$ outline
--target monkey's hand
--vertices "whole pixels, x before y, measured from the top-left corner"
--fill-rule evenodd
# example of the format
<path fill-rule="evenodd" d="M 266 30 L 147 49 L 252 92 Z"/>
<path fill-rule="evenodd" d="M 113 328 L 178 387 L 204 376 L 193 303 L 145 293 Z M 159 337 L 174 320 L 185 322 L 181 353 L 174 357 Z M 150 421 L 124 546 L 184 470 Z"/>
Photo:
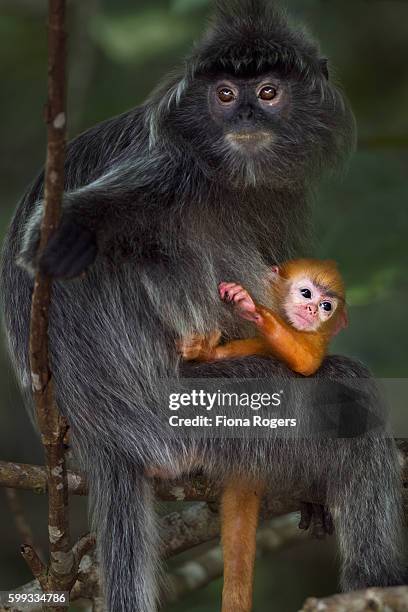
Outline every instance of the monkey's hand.
<path fill-rule="evenodd" d="M 42 209 L 40 214 L 35 214 L 28 226 L 23 241 L 23 247 L 17 262 L 32 274 L 39 270 L 49 277 L 57 279 L 70 279 L 81 275 L 95 260 L 97 253 L 96 237 L 94 233 L 69 216 L 63 216 L 61 222 L 51 237 L 43 252 L 39 257 L 38 252 L 40 241 L 40 233 L 42 214 Z"/>
<path fill-rule="evenodd" d="M 189 361 L 210 361 L 213 357 L 214 348 L 219 344 L 221 336 L 220 330 L 216 330 L 208 336 L 197 334 L 182 339 L 177 345 L 177 347 L 184 360 Z"/>
<path fill-rule="evenodd" d="M 239 284 L 223 282 L 219 286 L 219 293 L 222 300 L 226 303 L 233 304 L 236 312 L 241 318 L 256 323 L 260 323 L 262 318 L 255 303 L 249 293 Z"/>
<path fill-rule="evenodd" d="M 55 232 L 51 237 L 46 247 L 39 260 L 39 267 L 41 271 L 48 276 L 59 279 L 67 279 L 76 277 L 82 274 L 95 260 L 97 253 L 97 249 L 96 238 L 93 232 L 86 228 L 69 219 L 64 219 Z"/>

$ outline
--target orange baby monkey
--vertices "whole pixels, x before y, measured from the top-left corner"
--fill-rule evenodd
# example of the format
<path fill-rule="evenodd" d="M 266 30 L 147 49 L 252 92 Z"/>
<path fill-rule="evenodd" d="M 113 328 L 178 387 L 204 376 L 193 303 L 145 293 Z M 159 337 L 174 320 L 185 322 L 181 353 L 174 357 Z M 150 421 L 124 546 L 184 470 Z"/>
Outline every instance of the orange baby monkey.
<path fill-rule="evenodd" d="M 294 371 L 307 376 L 313 374 L 320 366 L 326 354 L 331 338 L 347 325 L 347 311 L 345 305 L 345 290 L 343 280 L 334 262 L 311 259 L 297 259 L 272 267 L 269 286 L 273 305 L 271 309 L 256 303 L 245 289 L 237 283 L 222 282 L 219 287 L 220 298 L 225 302 L 233 304 L 237 315 L 255 324 L 258 333 L 254 338 L 232 341 L 225 344 L 219 344 L 219 335 L 215 332 L 208 338 L 196 336 L 182 344 L 182 352 L 184 359 L 205 361 L 256 355 L 274 355 Z"/>
<path fill-rule="evenodd" d="M 222 282 L 219 287 L 219 293 L 222 300 L 233 305 L 238 316 L 252 322 L 257 330 L 256 337 L 219 344 L 220 332 L 215 332 L 208 337 L 195 336 L 182 344 L 182 353 L 185 359 L 204 361 L 235 358 L 252 355 L 273 355 L 294 371 L 305 376 L 311 375 L 318 370 L 327 352 L 330 339 L 348 324 L 343 280 L 334 262 L 309 259 L 296 259 L 271 268 L 270 285 L 272 309 L 256 303 L 245 289 L 237 283 Z M 230 480 L 225 487 L 222 498 L 222 536 L 224 559 L 224 579 L 222 612 L 250 612 L 252 605 L 253 578 L 256 547 L 256 535 L 263 484 L 240 481 Z"/>

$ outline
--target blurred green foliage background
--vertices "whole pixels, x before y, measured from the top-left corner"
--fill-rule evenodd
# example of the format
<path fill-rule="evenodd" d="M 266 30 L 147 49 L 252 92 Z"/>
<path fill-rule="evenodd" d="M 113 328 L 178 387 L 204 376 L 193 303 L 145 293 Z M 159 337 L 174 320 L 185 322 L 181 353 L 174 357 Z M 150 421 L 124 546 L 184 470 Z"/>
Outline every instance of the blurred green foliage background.
<path fill-rule="evenodd" d="M 317 194 L 314 208 L 316 256 L 337 259 L 347 281 L 351 323 L 349 329 L 337 338 L 335 350 L 364 360 L 379 377 L 406 377 L 408 370 L 407 280 L 408 242 L 408 1 L 402 0 L 288 0 L 286 4 L 294 19 L 306 24 L 321 42 L 322 52 L 330 58 L 332 78 L 340 81 L 351 100 L 359 126 L 359 145 L 345 177 L 325 181 Z M 210 9 L 209 0 L 72 0 L 69 4 L 69 109 L 71 138 L 89 126 L 140 103 L 164 74 L 177 64 L 203 29 Z M 18 199 L 43 162 L 45 150 L 45 130 L 42 117 L 46 88 L 46 2 L 42 0 L 0 0 L 0 111 L 1 121 L 0 156 L 0 238 L 4 233 Z M 256 612 L 267 609 L 282 612 L 296 611 L 307 595 L 334 592 L 336 569 L 332 543 L 308 543 L 279 553 L 276 557 L 259 560 L 256 589 Z M 41 463 L 42 453 L 23 409 L 4 350 L 0 354 L 0 459 Z M 0 490 L 0 591 L 31 579 L 18 553 L 18 540 L 10 512 Z M 202 612 L 217 609 L 220 590 L 219 582 L 172 607 L 173 612 L 191 611 Z M 45 543 L 45 500 L 27 493 L 21 497 L 39 541 Z M 75 500 L 72 507 L 74 534 L 86 530 L 84 500 Z"/>

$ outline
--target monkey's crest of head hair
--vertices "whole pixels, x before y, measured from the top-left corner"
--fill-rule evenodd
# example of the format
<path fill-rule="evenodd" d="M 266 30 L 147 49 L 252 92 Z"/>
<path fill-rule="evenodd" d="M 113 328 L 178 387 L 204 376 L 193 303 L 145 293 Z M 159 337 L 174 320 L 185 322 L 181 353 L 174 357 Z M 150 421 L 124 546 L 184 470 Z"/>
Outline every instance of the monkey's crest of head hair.
<path fill-rule="evenodd" d="M 211 25 L 203 39 L 196 47 L 191 58 L 191 66 L 195 74 L 225 71 L 238 75 L 255 74 L 275 68 L 282 73 L 295 71 L 300 74 L 319 72 L 320 64 L 318 45 L 301 29 L 291 27 L 286 14 L 273 3 L 266 0 L 226 0 L 217 2 L 217 9 Z"/>

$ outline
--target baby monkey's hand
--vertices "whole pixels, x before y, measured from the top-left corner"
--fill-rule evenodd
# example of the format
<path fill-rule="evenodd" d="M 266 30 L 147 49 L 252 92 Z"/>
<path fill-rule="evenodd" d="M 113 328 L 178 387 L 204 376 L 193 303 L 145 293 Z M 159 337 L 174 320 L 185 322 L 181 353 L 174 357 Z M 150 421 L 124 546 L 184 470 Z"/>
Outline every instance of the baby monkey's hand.
<path fill-rule="evenodd" d="M 226 303 L 233 304 L 237 314 L 242 318 L 258 324 L 262 318 L 255 303 L 249 293 L 240 284 L 223 282 L 219 286 L 219 293 L 222 300 Z"/>

